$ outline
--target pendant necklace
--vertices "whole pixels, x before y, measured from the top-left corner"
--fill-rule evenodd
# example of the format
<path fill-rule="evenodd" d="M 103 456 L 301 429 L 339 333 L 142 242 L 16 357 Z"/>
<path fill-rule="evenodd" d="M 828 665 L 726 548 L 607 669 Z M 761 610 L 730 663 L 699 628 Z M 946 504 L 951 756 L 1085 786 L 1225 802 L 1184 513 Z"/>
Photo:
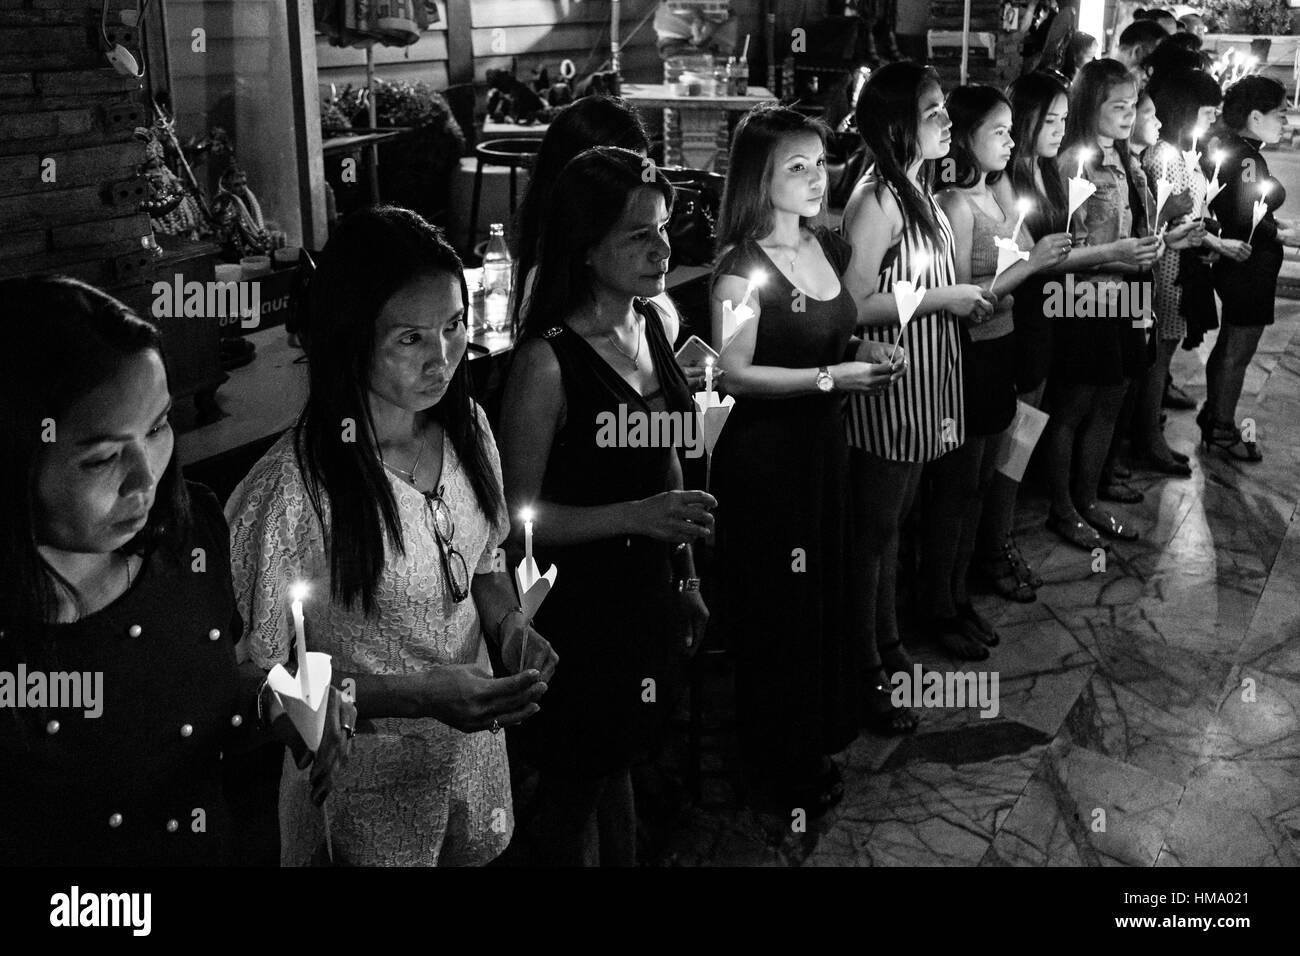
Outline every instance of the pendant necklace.
<path fill-rule="evenodd" d="M 404 480 L 411 485 L 415 485 L 415 475 L 427 443 L 427 437 L 422 435 L 421 445 L 417 452 L 414 463 L 409 471 L 404 470 L 386 462 L 381 454 L 381 462 L 386 465 L 401 476 L 404 476 Z"/>
<path fill-rule="evenodd" d="M 630 362 L 632 370 L 639 370 L 639 356 L 642 345 L 642 324 L 644 320 L 643 318 L 637 323 L 637 331 L 636 348 L 634 353 L 630 354 L 622 348 L 615 337 L 612 332 L 606 332 L 605 334 L 613 348 L 626 358 Z"/>

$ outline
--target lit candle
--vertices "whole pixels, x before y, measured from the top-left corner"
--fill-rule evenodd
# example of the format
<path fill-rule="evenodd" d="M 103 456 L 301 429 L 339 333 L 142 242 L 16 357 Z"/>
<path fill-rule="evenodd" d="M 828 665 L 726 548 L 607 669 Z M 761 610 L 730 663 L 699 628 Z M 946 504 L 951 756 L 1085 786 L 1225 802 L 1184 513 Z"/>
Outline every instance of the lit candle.
<path fill-rule="evenodd" d="M 758 269 L 750 273 L 748 284 L 744 295 L 738 305 L 742 306 L 746 305 L 755 288 L 764 285 L 767 275 L 765 271 Z"/>
<path fill-rule="evenodd" d="M 1011 233 L 1010 238 L 1014 241 L 1018 241 L 1018 237 L 1027 214 L 1033 206 L 1032 201 L 1027 198 L 1022 198 L 1017 201 L 1019 216 Z"/>
<path fill-rule="evenodd" d="M 1215 165 L 1211 179 L 1216 182 L 1219 180 L 1220 172 L 1221 167 L 1225 158 L 1225 151 L 1222 149 L 1217 149 L 1214 154 Z"/>
<path fill-rule="evenodd" d="M 291 611 L 295 629 L 295 645 L 298 668 L 298 676 L 303 700 L 311 706 L 311 690 L 308 672 L 303 605 L 308 589 L 304 582 L 296 582 L 290 587 Z"/>
<path fill-rule="evenodd" d="M 1077 178 L 1084 178 L 1085 165 L 1092 159 L 1093 151 L 1091 148 L 1085 147 L 1079 150 L 1078 155 L 1079 161 L 1077 173 Z"/>
<path fill-rule="evenodd" d="M 912 282 L 914 291 L 921 289 L 922 277 L 929 264 L 929 258 L 927 253 L 920 251 L 915 256 L 913 260 L 914 270 Z"/>
<path fill-rule="evenodd" d="M 706 394 L 713 392 L 714 359 L 711 356 L 707 356 L 705 360 L 705 390 Z"/>
<path fill-rule="evenodd" d="M 520 516 L 524 523 L 525 545 L 525 562 L 531 566 L 533 559 L 533 518 L 534 514 L 532 508 L 526 507 L 520 511 Z"/>

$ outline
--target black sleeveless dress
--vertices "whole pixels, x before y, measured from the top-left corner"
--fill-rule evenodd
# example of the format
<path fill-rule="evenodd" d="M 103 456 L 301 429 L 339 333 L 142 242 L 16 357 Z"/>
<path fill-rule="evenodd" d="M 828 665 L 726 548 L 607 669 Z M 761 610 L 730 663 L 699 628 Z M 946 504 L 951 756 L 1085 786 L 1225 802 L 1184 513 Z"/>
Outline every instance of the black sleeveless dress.
<path fill-rule="evenodd" d="M 738 728 L 746 771 L 757 785 L 778 791 L 807 786 L 818 776 L 822 755 L 842 751 L 857 735 L 866 642 L 863 567 L 853 543 L 842 394 L 819 393 L 779 398 L 739 397 L 715 449 L 712 492 L 717 496 L 718 542 L 727 637 L 735 657 Z M 856 307 L 846 286 L 833 300 L 820 300 L 804 295 L 804 311 L 794 312 L 794 287 L 754 242 L 738 245 L 718 265 L 714 274 L 747 275 L 756 267 L 775 277 L 759 290 L 761 309 L 753 358 L 754 365 L 813 369 L 842 362 L 856 323 Z M 827 230 L 817 231 L 824 253 L 841 277 L 852 253 L 846 241 Z"/>
<path fill-rule="evenodd" d="M 674 628 L 674 611 L 679 599 L 671 561 L 673 545 L 635 534 L 574 545 L 535 548 L 535 558 L 543 570 L 553 563 L 559 569 L 556 584 L 533 621 L 561 659 L 537 715 L 512 730 L 526 758 L 539 768 L 582 777 L 602 776 L 627 768 L 637 753 L 653 745 L 670 714 L 676 692 L 673 662 L 679 641 Z M 554 439 L 539 498 L 557 504 L 591 507 L 647 498 L 667 490 L 673 447 L 600 447 L 598 417 L 605 413 L 666 411 L 688 414 L 693 411 L 687 384 L 675 361 L 654 306 L 637 302 L 660 387 L 661 400 L 647 402 L 578 334 L 562 323 L 542 334 L 560 363 L 565 399 L 565 421 Z"/>

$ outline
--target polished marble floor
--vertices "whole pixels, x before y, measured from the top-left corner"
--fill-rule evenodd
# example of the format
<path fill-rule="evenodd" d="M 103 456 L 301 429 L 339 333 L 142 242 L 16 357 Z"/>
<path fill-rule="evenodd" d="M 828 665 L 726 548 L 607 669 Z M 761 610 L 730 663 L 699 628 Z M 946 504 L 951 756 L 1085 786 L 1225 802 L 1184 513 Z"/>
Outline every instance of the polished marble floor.
<path fill-rule="evenodd" d="M 1046 501 L 1031 493 L 1020 510 L 1017 532 L 1023 551 L 1047 582 L 1035 604 L 1016 605 L 985 595 L 978 605 L 998 626 L 1002 640 L 985 663 L 963 664 L 920 645 L 912 653 L 933 668 L 998 671 L 1001 708 L 995 719 L 981 719 L 975 710 L 926 709 L 917 735 L 900 739 L 863 735 L 838 758 L 847 784 L 842 804 L 798 834 L 787 820 L 758 816 L 737 803 L 727 770 L 733 762 L 725 732 L 706 739 L 704 799 L 678 819 L 658 862 L 674 865 L 1280 866 L 1300 863 L 1300 404 L 1300 301 L 1278 300 L 1278 323 L 1267 330 L 1247 378 L 1238 416 L 1254 418 L 1266 458 L 1260 465 L 1242 465 L 1197 451 L 1193 412 L 1171 412 L 1167 433 L 1174 448 L 1192 455 L 1193 476 L 1184 480 L 1134 477 L 1146 500 L 1127 509 L 1145 531 L 1140 542 L 1117 544 L 1104 571 L 1094 571 L 1092 558 L 1043 530 Z M 1175 376 L 1198 400 L 1203 394 L 1207 347 L 1175 357 Z"/>

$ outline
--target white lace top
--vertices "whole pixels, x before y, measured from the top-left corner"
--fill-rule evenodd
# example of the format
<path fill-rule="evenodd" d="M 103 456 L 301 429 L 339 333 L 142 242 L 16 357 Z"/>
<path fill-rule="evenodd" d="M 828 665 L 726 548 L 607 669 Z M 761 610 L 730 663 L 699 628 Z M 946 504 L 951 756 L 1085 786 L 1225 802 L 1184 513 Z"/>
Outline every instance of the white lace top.
<path fill-rule="evenodd" d="M 473 596 L 457 604 L 447 590 L 429 508 L 420 492 L 388 473 L 403 528 L 405 555 L 388 546 L 372 617 L 329 601 L 329 566 L 321 525 L 308 498 L 295 455 L 292 429 L 266 453 L 232 495 L 225 511 L 231 527 L 233 581 L 251 656 L 264 669 L 287 660 L 294 640 L 287 595 L 291 584 L 302 579 L 311 587 L 304 608 L 308 649 L 332 654 L 334 674 L 408 675 L 435 664 L 474 663 L 490 675 L 488 654 Z M 334 861 L 355 865 L 461 865 L 487 863 L 505 849 L 514 826 L 504 737 L 483 732 L 464 734 L 437 720 L 388 718 L 361 722 L 348 763 L 335 777 L 335 786 L 326 804 Z M 450 441 L 445 439 L 441 484 L 455 524 L 452 542 L 476 573 L 491 572 L 494 551 L 506 537 L 509 524 L 489 525 Z M 287 753 L 279 800 L 283 865 L 305 865 L 325 843 L 322 812 L 311 803 L 308 771 L 299 771 Z M 476 408 L 497 480 L 501 481 L 499 458 L 484 414 Z"/>

